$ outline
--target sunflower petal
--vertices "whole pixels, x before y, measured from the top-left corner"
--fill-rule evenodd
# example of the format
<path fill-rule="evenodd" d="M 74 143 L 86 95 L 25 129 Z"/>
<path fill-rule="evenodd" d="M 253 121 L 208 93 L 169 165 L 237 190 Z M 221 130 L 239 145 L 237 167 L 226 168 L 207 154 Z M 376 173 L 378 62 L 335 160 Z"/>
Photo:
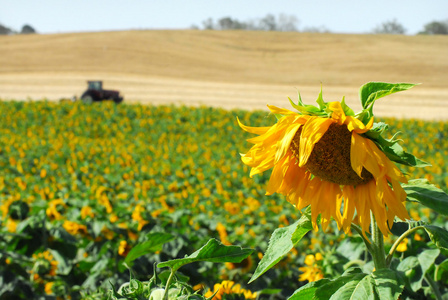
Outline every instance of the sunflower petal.
<path fill-rule="evenodd" d="M 365 133 L 366 132 L 372 128 L 374 119 L 373 117 L 370 119 L 367 125 L 365 125 L 358 119 L 354 117 L 348 116 L 347 116 L 344 123 L 345 124 L 347 125 L 348 130 L 352 132 L 353 131 L 359 134 Z"/>
<path fill-rule="evenodd" d="M 301 167 L 305 165 L 307 161 L 313 150 L 315 144 L 318 142 L 328 129 L 328 127 L 335 121 L 327 118 L 314 117 L 310 117 L 303 127 L 301 134 L 300 143 L 300 147 L 299 151 L 300 153 L 299 166 Z"/>
<path fill-rule="evenodd" d="M 367 150 L 363 138 L 356 133 L 352 131 L 351 144 L 350 155 L 351 165 L 352 169 L 361 177 L 361 175 L 365 159 L 366 159 L 366 152 Z"/>
<path fill-rule="evenodd" d="M 286 115 L 297 115 L 298 113 L 292 111 L 287 109 L 281 108 L 271 105 L 267 105 L 270 111 L 275 114 Z"/>
<path fill-rule="evenodd" d="M 274 193 L 278 190 L 282 183 L 284 179 L 284 176 L 289 165 L 289 156 L 285 156 L 277 163 L 275 163 L 275 165 L 271 174 L 267 187 L 266 191 L 266 195 L 270 195 Z"/>
<path fill-rule="evenodd" d="M 237 116 L 237 121 L 239 126 L 244 130 L 250 133 L 261 135 L 267 132 L 272 126 L 266 127 L 253 127 L 247 126 L 241 123 L 238 117 Z"/>
<path fill-rule="evenodd" d="M 286 133 L 282 139 L 280 145 L 277 150 L 275 158 L 275 163 L 276 163 L 285 156 L 287 152 L 289 149 L 291 142 L 295 135 L 298 129 L 300 128 L 301 124 L 291 124 L 286 131 Z"/>

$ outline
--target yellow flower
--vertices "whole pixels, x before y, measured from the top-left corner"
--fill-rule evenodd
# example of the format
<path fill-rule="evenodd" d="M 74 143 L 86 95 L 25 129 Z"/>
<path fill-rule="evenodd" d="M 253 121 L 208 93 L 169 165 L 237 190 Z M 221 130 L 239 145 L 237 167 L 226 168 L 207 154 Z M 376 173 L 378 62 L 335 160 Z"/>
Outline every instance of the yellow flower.
<path fill-rule="evenodd" d="M 408 238 L 404 238 L 397 247 L 396 250 L 396 251 L 400 252 L 404 252 L 407 251 L 408 247 L 407 246 L 408 242 Z"/>
<path fill-rule="evenodd" d="M 306 256 L 305 261 L 305 265 L 307 266 L 301 267 L 298 269 L 304 273 L 299 276 L 299 281 L 304 281 L 308 280 L 310 282 L 318 281 L 324 277 L 324 275 L 317 262 L 322 260 L 323 258 L 321 254 L 317 253 L 315 256 L 311 254 Z"/>
<path fill-rule="evenodd" d="M 65 220 L 63 224 L 63 227 L 69 234 L 74 235 L 79 234 L 77 233 L 83 234 L 87 234 L 87 227 L 84 225 L 82 225 L 72 221 Z"/>
<path fill-rule="evenodd" d="M 54 284 L 54 282 L 47 282 L 45 285 L 45 289 L 44 289 L 46 294 L 49 295 L 53 294 L 52 288 Z"/>
<path fill-rule="evenodd" d="M 409 219 L 408 213 L 403 203 L 407 196 L 399 182 L 408 182 L 403 174 L 367 135 L 363 135 L 373 127 L 373 116 L 363 124 L 343 102 L 325 103 L 325 110 L 315 115 L 298 113 L 285 109 L 268 106 L 272 113 L 280 116 L 276 124 L 270 127 L 253 127 L 245 126 L 238 120 L 240 127 L 246 131 L 260 135 L 247 140 L 254 145 L 246 154 L 242 154 L 242 162 L 251 167 L 250 177 L 273 168 L 267 188 L 266 196 L 277 192 L 284 195 L 299 210 L 311 205 L 311 217 L 314 229 L 318 230 L 317 219 L 321 215 L 322 230 L 326 230 L 332 217 L 340 228 L 349 233 L 356 212 L 356 219 L 364 232 L 369 232 L 372 212 L 382 233 L 387 236 L 396 215 L 401 219 Z"/>
<path fill-rule="evenodd" d="M 227 238 L 228 235 L 225 226 L 220 222 L 219 221 L 216 227 L 217 232 L 218 231 L 222 244 L 227 245 L 231 245 Z"/>
<path fill-rule="evenodd" d="M 209 290 L 204 296 L 207 298 L 211 297 L 214 293 L 216 293 L 212 300 L 219 300 L 223 299 L 223 295 L 228 294 L 228 295 L 233 294 L 240 294 L 244 295 L 245 299 L 256 299 L 257 293 L 253 293 L 252 291 L 244 289 L 243 290 L 239 284 L 236 284 L 235 286 L 235 282 L 226 280 L 225 280 L 220 283 L 221 284 L 218 283 L 214 285 L 214 289 L 213 291 Z"/>
<path fill-rule="evenodd" d="M 37 282 L 43 282 L 42 277 L 49 276 L 55 276 L 58 264 L 58 263 L 54 258 L 50 251 L 47 250 L 37 254 L 33 254 L 32 257 L 35 262 L 33 268 L 30 272 L 33 280 Z"/>
<path fill-rule="evenodd" d="M 88 217 L 94 218 L 92 217 L 94 217 L 94 213 L 92 212 L 92 208 L 89 206 L 83 206 L 80 213 L 81 214 L 81 218 L 84 219 Z"/>
<path fill-rule="evenodd" d="M 63 200 L 61 199 L 55 199 L 50 202 L 46 211 L 47 216 L 51 219 L 59 220 L 63 218 L 61 212 L 63 209 L 67 207 Z"/>
<path fill-rule="evenodd" d="M 119 245 L 118 252 L 119 255 L 125 257 L 126 257 L 129 252 L 131 248 L 128 244 L 127 241 L 123 240 L 121 240 Z"/>

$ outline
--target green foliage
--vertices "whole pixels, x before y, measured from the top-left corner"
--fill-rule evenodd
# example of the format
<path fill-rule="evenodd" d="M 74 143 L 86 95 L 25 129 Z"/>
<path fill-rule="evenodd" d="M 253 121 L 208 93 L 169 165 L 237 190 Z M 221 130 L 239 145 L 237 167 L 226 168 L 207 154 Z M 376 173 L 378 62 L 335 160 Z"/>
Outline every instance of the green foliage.
<path fill-rule="evenodd" d="M 407 194 L 408 200 L 417 202 L 422 204 L 436 211 L 441 214 L 448 215 L 448 195 L 442 190 L 438 188 L 425 179 L 415 179 L 409 181 L 408 184 L 403 184 L 403 187 Z"/>
<path fill-rule="evenodd" d="M 201 283 L 207 286 L 201 295 L 224 277 L 243 285 L 257 276 L 250 286 L 252 291 L 274 292 L 259 298 L 286 299 L 298 288 L 303 287 L 295 294 L 314 295 L 319 287 L 333 281 L 325 279 L 305 285 L 306 279 L 298 280 L 302 274 L 306 256 L 322 254 L 323 259 L 314 263 L 326 278 L 351 277 L 356 279 L 372 272 L 371 258 L 366 254 L 362 239 L 355 235 L 347 236 L 331 225 L 328 233 L 312 232 L 309 222 L 280 195 L 264 196 L 268 174 L 248 179 L 249 169 L 239 161 L 239 153 L 247 150 L 248 145 L 237 142 L 251 137 L 242 132 L 235 121 L 237 115 L 243 124 L 266 127 L 276 121 L 265 112 L 226 111 L 218 109 L 163 106 L 119 105 L 104 103 L 97 105 L 83 105 L 79 103 L 23 102 L 0 102 L 2 117 L 0 121 L 0 211 L 2 224 L 0 238 L 0 296 L 21 299 L 53 298 L 70 296 L 74 299 L 105 299 L 111 283 L 121 295 L 144 291 L 147 300 L 151 289 L 163 289 L 171 272 L 161 272 L 151 278 L 159 278 L 147 282 L 147 276 L 158 269 L 153 265 L 181 263 L 182 267 L 174 278 L 172 287 L 193 296 L 191 286 Z M 390 267 L 406 281 L 401 299 L 425 299 L 428 292 L 428 277 L 436 281 L 442 294 L 447 292 L 447 249 L 446 220 L 443 216 L 445 199 L 441 192 L 447 189 L 448 171 L 444 161 L 448 156 L 446 135 L 448 123 L 411 120 L 384 119 L 392 131 L 402 130 L 406 151 L 427 161 L 432 165 L 424 169 L 405 169 L 411 178 L 426 177 L 438 187 L 411 181 L 405 187 L 409 200 L 418 201 L 434 210 L 426 210 L 412 202 L 407 203 L 412 216 L 418 215 L 425 223 L 416 224 L 422 236 L 420 240 L 409 239 L 406 252 L 392 254 Z M 240 262 L 215 264 L 205 261 L 182 265 L 197 259 L 189 256 L 208 242 L 211 238 L 254 249 L 253 253 Z M 366 276 L 364 288 L 377 288 L 378 277 Z M 440 254 L 427 257 L 421 253 L 436 248 Z M 394 233 L 386 243 L 390 246 L 403 232 Z M 387 281 L 393 281 L 391 274 L 376 273 Z M 348 282 L 340 293 L 349 293 L 353 287 Z M 272 244 L 272 239 L 278 235 L 281 250 Z M 124 268 L 123 263 L 131 267 L 132 279 Z M 391 286 L 388 293 L 394 296 L 396 286 Z M 361 269 L 358 273 L 346 271 L 354 267 Z M 268 237 L 277 228 L 268 246 Z M 261 267 L 254 269 L 262 259 Z"/>
<path fill-rule="evenodd" d="M 212 262 L 230 262 L 239 263 L 254 251 L 251 249 L 244 249 L 238 246 L 227 246 L 223 245 L 218 241 L 214 239 L 210 239 L 203 247 L 192 254 L 184 258 L 171 260 L 170 261 L 162 262 L 157 265 L 159 268 L 168 267 L 174 270 L 178 269 L 184 265 L 195 262 L 205 261 Z"/>
<path fill-rule="evenodd" d="M 310 210 L 303 214 L 300 220 L 287 227 L 279 228 L 274 231 L 270 240 L 269 245 L 263 257 L 249 282 L 249 283 L 255 280 L 279 262 L 283 257 L 287 255 L 290 251 L 305 235 L 308 232 L 313 229 L 310 217 Z"/>

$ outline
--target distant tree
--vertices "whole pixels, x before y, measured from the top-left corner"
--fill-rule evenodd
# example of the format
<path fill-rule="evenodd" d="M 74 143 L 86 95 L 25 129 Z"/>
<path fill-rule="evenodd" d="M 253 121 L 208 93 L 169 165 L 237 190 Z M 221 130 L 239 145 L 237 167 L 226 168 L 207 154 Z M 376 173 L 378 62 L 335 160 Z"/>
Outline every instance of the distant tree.
<path fill-rule="evenodd" d="M 429 23 L 424 26 L 424 30 L 418 34 L 440 34 L 447 35 L 448 33 L 448 20 L 444 22 L 442 21 L 434 21 Z"/>
<path fill-rule="evenodd" d="M 225 17 L 218 20 L 218 29 L 223 30 L 237 30 L 246 29 L 247 27 L 246 23 L 242 22 L 239 21 L 230 17 Z"/>
<path fill-rule="evenodd" d="M 395 20 L 387 21 L 377 26 L 373 31 L 373 33 L 380 34 L 404 34 L 406 33 L 406 29 L 404 28 L 402 24 L 398 23 L 397 20 L 393 19 Z"/>
<path fill-rule="evenodd" d="M 312 26 L 310 27 L 305 27 L 302 31 L 302 32 L 315 33 L 329 33 L 330 31 L 330 30 L 323 26 L 318 27 Z"/>
<path fill-rule="evenodd" d="M 204 29 L 207 30 L 214 30 L 215 28 L 214 22 L 212 18 L 207 18 L 209 19 L 204 20 L 202 23 Z"/>
<path fill-rule="evenodd" d="M 19 33 L 24 34 L 32 34 L 37 33 L 35 29 L 31 26 L 27 24 L 23 26 L 21 32 Z"/>
<path fill-rule="evenodd" d="M 291 15 L 279 14 L 278 20 L 273 14 L 269 14 L 264 17 L 260 19 L 250 20 L 245 22 L 234 19 L 230 17 L 224 17 L 220 19 L 215 23 L 213 19 L 209 18 L 202 22 L 202 26 L 204 30 L 252 30 L 275 31 L 298 31 L 297 25 L 299 21 L 295 16 Z M 189 28 L 194 29 L 199 29 L 199 26 L 193 25 Z"/>
<path fill-rule="evenodd" d="M 260 19 L 259 22 L 258 28 L 259 30 L 270 31 L 276 31 L 277 29 L 277 22 L 275 16 L 271 14 L 267 14 L 265 17 Z"/>
<path fill-rule="evenodd" d="M 13 30 L 1 24 L 0 25 L 0 35 L 6 35 L 13 34 L 14 32 Z"/>
<path fill-rule="evenodd" d="M 298 31 L 298 25 L 299 21 L 297 17 L 293 15 L 280 14 L 278 18 L 277 26 L 277 30 L 282 31 L 287 31 L 285 32 L 292 31 Z"/>

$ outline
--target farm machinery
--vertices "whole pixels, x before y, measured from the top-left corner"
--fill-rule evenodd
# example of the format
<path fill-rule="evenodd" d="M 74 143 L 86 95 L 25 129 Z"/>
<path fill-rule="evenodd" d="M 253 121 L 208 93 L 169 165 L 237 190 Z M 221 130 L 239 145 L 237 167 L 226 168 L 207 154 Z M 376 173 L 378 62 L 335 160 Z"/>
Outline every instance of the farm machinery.
<path fill-rule="evenodd" d="M 87 81 L 88 87 L 86 91 L 82 94 L 81 99 L 83 102 L 88 103 L 110 100 L 114 101 L 116 103 L 120 103 L 123 101 L 123 97 L 120 95 L 119 91 L 111 90 L 107 90 L 103 89 L 103 81 Z"/>

